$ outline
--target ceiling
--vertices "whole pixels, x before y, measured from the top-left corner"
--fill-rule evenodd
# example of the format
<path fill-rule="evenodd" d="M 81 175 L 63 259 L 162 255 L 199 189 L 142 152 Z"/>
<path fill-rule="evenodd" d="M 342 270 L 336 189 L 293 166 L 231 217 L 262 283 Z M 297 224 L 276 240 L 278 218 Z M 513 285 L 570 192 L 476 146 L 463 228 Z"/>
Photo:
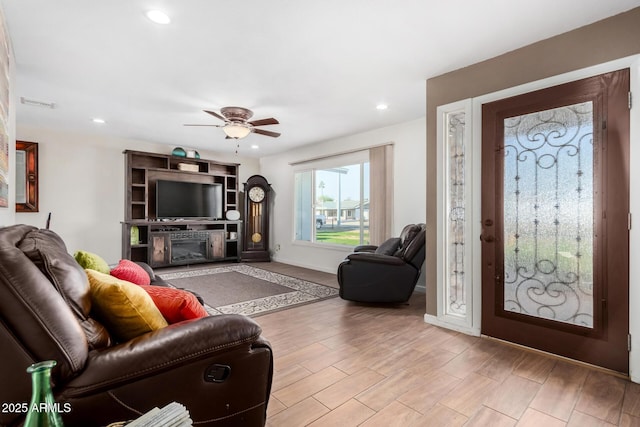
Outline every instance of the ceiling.
<path fill-rule="evenodd" d="M 16 62 L 16 97 L 57 104 L 54 109 L 17 103 L 17 125 L 36 126 L 224 152 L 236 151 L 236 141 L 224 139 L 223 130 L 213 127 L 184 127 L 186 123 L 217 124 L 221 122 L 201 110 L 206 109 L 217 111 L 226 106 L 241 106 L 254 110 L 254 119 L 276 117 L 281 124 L 262 128 L 283 133 L 278 139 L 252 134 L 239 142 L 238 154 L 255 158 L 275 154 L 299 146 L 421 118 L 425 115 L 425 79 L 471 64 L 639 6 L 640 0 L 464 0 L 450 1 L 408 0 L 270 0 L 219 1 L 119 0 L 104 1 L 70 0 L 0 0 L 11 38 Z M 153 23 L 144 15 L 150 9 L 161 9 L 171 17 L 170 25 Z M 376 110 L 377 103 L 388 103 L 388 110 Z M 107 121 L 103 125 L 91 122 L 96 116 Z"/>

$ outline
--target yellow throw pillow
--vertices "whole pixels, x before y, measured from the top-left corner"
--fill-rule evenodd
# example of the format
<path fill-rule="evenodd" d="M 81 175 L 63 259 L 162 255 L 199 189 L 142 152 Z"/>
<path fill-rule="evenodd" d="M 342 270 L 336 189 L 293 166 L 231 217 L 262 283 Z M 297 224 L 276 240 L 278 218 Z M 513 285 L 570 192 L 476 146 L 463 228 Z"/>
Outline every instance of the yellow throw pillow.
<path fill-rule="evenodd" d="M 161 313 L 147 292 L 137 285 L 91 269 L 85 269 L 89 279 L 92 304 L 92 310 L 107 329 L 120 343 L 148 332 L 163 328 L 168 325 Z"/>

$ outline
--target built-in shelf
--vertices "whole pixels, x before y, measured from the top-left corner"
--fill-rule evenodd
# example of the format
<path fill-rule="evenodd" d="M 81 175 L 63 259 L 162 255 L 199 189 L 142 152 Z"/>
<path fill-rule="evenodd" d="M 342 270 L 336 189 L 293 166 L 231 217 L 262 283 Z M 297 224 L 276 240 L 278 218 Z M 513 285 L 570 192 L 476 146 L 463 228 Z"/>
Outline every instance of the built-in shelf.
<path fill-rule="evenodd" d="M 176 257 L 171 258 L 171 253 L 153 253 L 162 250 L 171 250 L 171 232 L 182 231 L 185 236 L 192 231 L 200 237 L 204 234 L 211 238 L 207 261 L 218 260 L 239 260 L 241 251 L 240 244 L 241 221 L 205 220 L 157 221 L 155 201 L 156 181 L 161 180 L 221 184 L 223 188 L 223 212 L 238 210 L 238 164 L 218 162 L 211 160 L 186 158 L 169 155 L 126 150 L 124 154 L 126 168 L 125 187 L 125 213 L 122 225 L 122 258 L 145 262 L 156 266 L 173 265 L 190 261 L 176 262 Z M 135 243 L 131 234 L 139 236 Z M 174 241 L 181 239 L 173 234 Z M 163 245 L 159 244 L 161 239 L 165 239 Z M 239 236 L 230 240 L 230 235 Z M 199 230 L 205 233 L 195 233 Z"/>

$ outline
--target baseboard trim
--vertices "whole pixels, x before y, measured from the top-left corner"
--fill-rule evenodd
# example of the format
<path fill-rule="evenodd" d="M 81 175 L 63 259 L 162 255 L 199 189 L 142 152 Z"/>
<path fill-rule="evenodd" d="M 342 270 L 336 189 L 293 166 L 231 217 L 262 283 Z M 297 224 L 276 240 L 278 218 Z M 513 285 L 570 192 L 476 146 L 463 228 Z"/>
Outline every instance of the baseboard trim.
<path fill-rule="evenodd" d="M 337 266 L 335 269 L 321 268 L 315 265 L 310 265 L 293 261 L 279 257 L 274 255 L 272 257 L 272 261 L 291 265 L 298 267 L 305 268 L 318 271 L 334 274 L 337 272 Z"/>
<path fill-rule="evenodd" d="M 469 335 L 474 336 L 481 336 L 480 330 L 462 325 L 458 325 L 442 321 L 438 317 L 428 314 L 424 314 L 424 321 L 429 324 L 447 329 L 453 330 L 459 332 Z"/>

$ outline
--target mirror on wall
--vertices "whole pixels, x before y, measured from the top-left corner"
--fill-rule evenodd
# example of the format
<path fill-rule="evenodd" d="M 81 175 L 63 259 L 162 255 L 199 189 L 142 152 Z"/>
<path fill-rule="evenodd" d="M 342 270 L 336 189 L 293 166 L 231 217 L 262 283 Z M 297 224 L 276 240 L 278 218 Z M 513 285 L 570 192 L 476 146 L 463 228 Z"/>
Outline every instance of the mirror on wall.
<path fill-rule="evenodd" d="M 38 212 L 38 143 L 34 142 L 16 141 L 16 149 L 15 153 L 16 157 L 16 178 L 15 182 L 16 196 L 16 212 Z"/>

